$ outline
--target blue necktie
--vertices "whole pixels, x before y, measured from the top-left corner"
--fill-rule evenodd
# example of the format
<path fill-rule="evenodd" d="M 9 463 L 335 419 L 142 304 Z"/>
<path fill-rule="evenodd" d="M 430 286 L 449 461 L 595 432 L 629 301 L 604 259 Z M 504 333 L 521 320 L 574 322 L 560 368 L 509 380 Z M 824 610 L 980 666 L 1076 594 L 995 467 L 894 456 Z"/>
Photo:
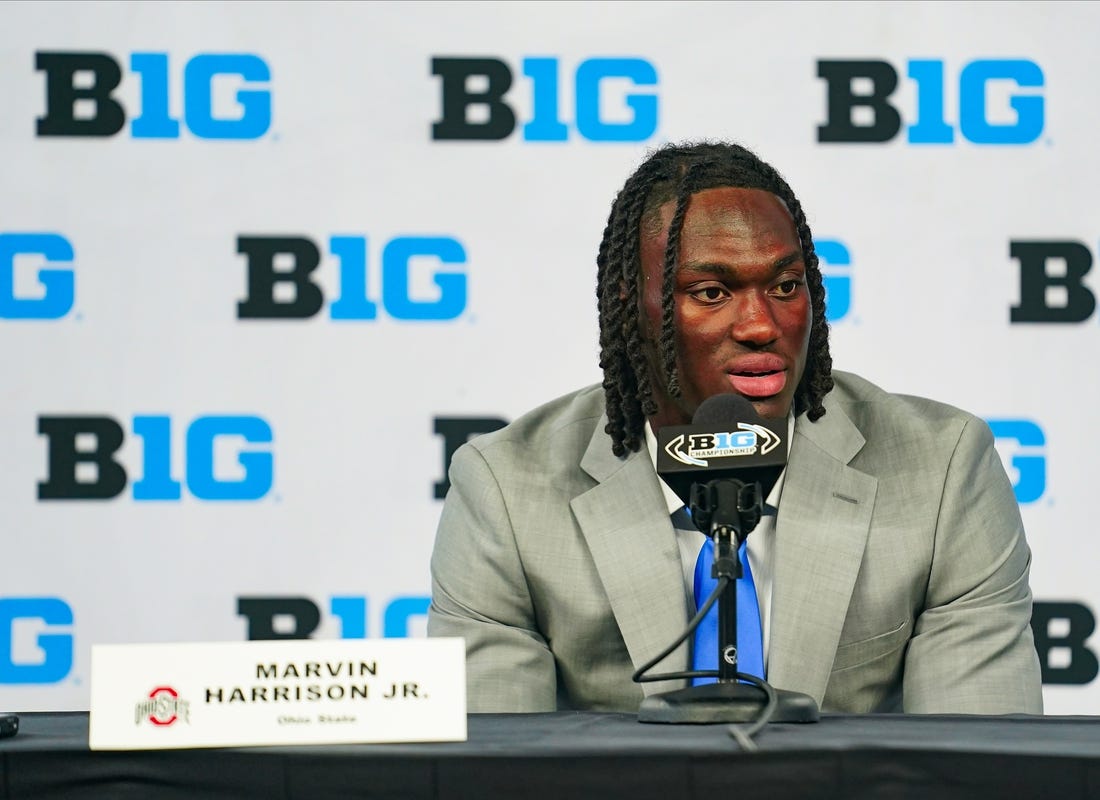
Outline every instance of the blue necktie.
<path fill-rule="evenodd" d="M 762 632 L 759 607 L 745 544 L 738 549 L 744 577 L 736 581 L 738 671 L 764 678 Z M 693 670 L 717 670 L 718 646 L 718 604 L 716 601 L 695 631 L 693 657 Z M 713 540 L 707 538 L 700 552 L 695 569 L 694 592 L 697 609 L 701 607 L 717 585 L 717 580 L 712 577 L 712 567 L 714 559 Z M 714 678 L 693 678 L 693 685 L 716 682 Z"/>

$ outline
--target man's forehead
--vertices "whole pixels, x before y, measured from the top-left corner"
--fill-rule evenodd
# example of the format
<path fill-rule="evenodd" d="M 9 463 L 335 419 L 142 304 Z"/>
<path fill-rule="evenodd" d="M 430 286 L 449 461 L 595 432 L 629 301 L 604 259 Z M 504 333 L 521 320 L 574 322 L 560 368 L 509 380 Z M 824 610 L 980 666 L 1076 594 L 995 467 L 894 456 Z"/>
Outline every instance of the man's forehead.
<path fill-rule="evenodd" d="M 727 227 L 731 231 L 745 226 L 746 220 L 770 216 L 770 208 L 779 213 L 790 225 L 789 231 L 798 240 L 798 233 L 791 210 L 781 197 L 763 189 L 729 186 L 695 191 L 689 199 L 681 227 L 683 235 L 702 234 L 712 235 Z M 672 219 L 675 214 L 676 202 L 674 198 L 653 209 L 641 219 L 638 233 L 644 247 L 647 240 L 662 247 L 667 242 Z M 708 194 L 704 205 L 698 200 L 698 196 Z M 772 219 L 772 223 L 784 227 L 778 219 Z"/>
<path fill-rule="evenodd" d="M 793 223 L 793 216 L 789 208 L 782 198 L 768 190 L 754 187 L 720 186 L 705 188 L 693 193 L 689 198 L 682 229 L 686 231 L 699 226 L 709 225 L 716 220 L 721 221 L 724 216 L 733 219 L 744 214 L 748 207 L 766 198 L 768 202 L 773 202 L 785 212 L 785 216 Z M 640 232 L 643 236 L 666 238 L 676 207 L 676 197 L 652 206 L 641 217 Z M 693 208 L 698 208 L 698 203 L 692 202 L 702 194 L 709 194 L 707 199 L 713 201 L 716 193 L 723 193 L 727 196 L 719 202 L 707 202 L 707 220 L 705 221 L 692 213 Z"/>

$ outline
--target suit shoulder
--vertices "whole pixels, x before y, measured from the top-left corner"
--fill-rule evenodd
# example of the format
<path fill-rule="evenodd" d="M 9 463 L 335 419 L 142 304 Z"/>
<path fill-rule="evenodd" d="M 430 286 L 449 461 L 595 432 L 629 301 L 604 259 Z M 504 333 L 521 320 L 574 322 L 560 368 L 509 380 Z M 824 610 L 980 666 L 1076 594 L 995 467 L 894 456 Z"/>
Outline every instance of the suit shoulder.
<path fill-rule="evenodd" d="M 501 429 L 476 437 L 469 443 L 490 461 L 497 455 L 522 450 L 525 460 L 538 461 L 544 456 L 564 447 L 573 450 L 583 450 L 591 438 L 604 413 L 604 393 L 601 385 L 595 384 L 557 398 L 525 413 Z"/>
<path fill-rule="evenodd" d="M 912 436 L 937 436 L 949 431 L 959 432 L 964 428 L 975 428 L 979 431 L 989 431 L 986 423 L 975 415 L 952 405 L 920 396 L 892 393 L 853 373 L 833 371 L 835 386 L 827 397 L 826 408 L 830 405 L 839 406 L 858 427 L 866 431 L 886 428 L 896 431 L 906 431 Z"/>

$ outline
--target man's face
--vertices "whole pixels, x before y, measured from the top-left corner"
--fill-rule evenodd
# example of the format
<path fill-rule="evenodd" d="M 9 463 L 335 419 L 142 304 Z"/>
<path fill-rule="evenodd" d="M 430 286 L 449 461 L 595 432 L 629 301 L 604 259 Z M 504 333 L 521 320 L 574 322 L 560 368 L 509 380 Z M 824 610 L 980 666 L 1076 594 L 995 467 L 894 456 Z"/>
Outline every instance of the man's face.
<path fill-rule="evenodd" d="M 658 413 L 650 419 L 653 426 L 688 424 L 701 401 L 719 393 L 737 393 L 747 398 L 763 418 L 782 418 L 788 414 L 805 366 L 811 322 L 811 309 L 801 248 L 792 217 L 778 197 L 761 189 L 713 188 L 692 195 L 684 219 L 673 291 L 677 362 L 682 396 L 676 400 L 667 395 L 661 370 L 654 369 Z M 663 270 L 669 223 L 676 209 L 674 200 L 659 207 L 660 232 L 643 223 L 640 252 L 643 286 L 642 330 L 652 364 L 658 364 L 656 345 L 660 335 Z"/>

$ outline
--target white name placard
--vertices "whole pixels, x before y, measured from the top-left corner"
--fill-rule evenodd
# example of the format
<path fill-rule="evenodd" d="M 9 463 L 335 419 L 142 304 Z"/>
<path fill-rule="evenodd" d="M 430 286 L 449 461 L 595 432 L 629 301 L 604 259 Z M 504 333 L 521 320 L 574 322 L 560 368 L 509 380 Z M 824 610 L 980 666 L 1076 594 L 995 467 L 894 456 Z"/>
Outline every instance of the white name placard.
<path fill-rule="evenodd" d="M 93 645 L 91 661 L 90 747 L 94 750 L 183 748 L 307 744 L 462 741 L 466 739 L 465 649 L 462 639 L 379 639 L 375 640 L 311 640 L 181 644 Z"/>

